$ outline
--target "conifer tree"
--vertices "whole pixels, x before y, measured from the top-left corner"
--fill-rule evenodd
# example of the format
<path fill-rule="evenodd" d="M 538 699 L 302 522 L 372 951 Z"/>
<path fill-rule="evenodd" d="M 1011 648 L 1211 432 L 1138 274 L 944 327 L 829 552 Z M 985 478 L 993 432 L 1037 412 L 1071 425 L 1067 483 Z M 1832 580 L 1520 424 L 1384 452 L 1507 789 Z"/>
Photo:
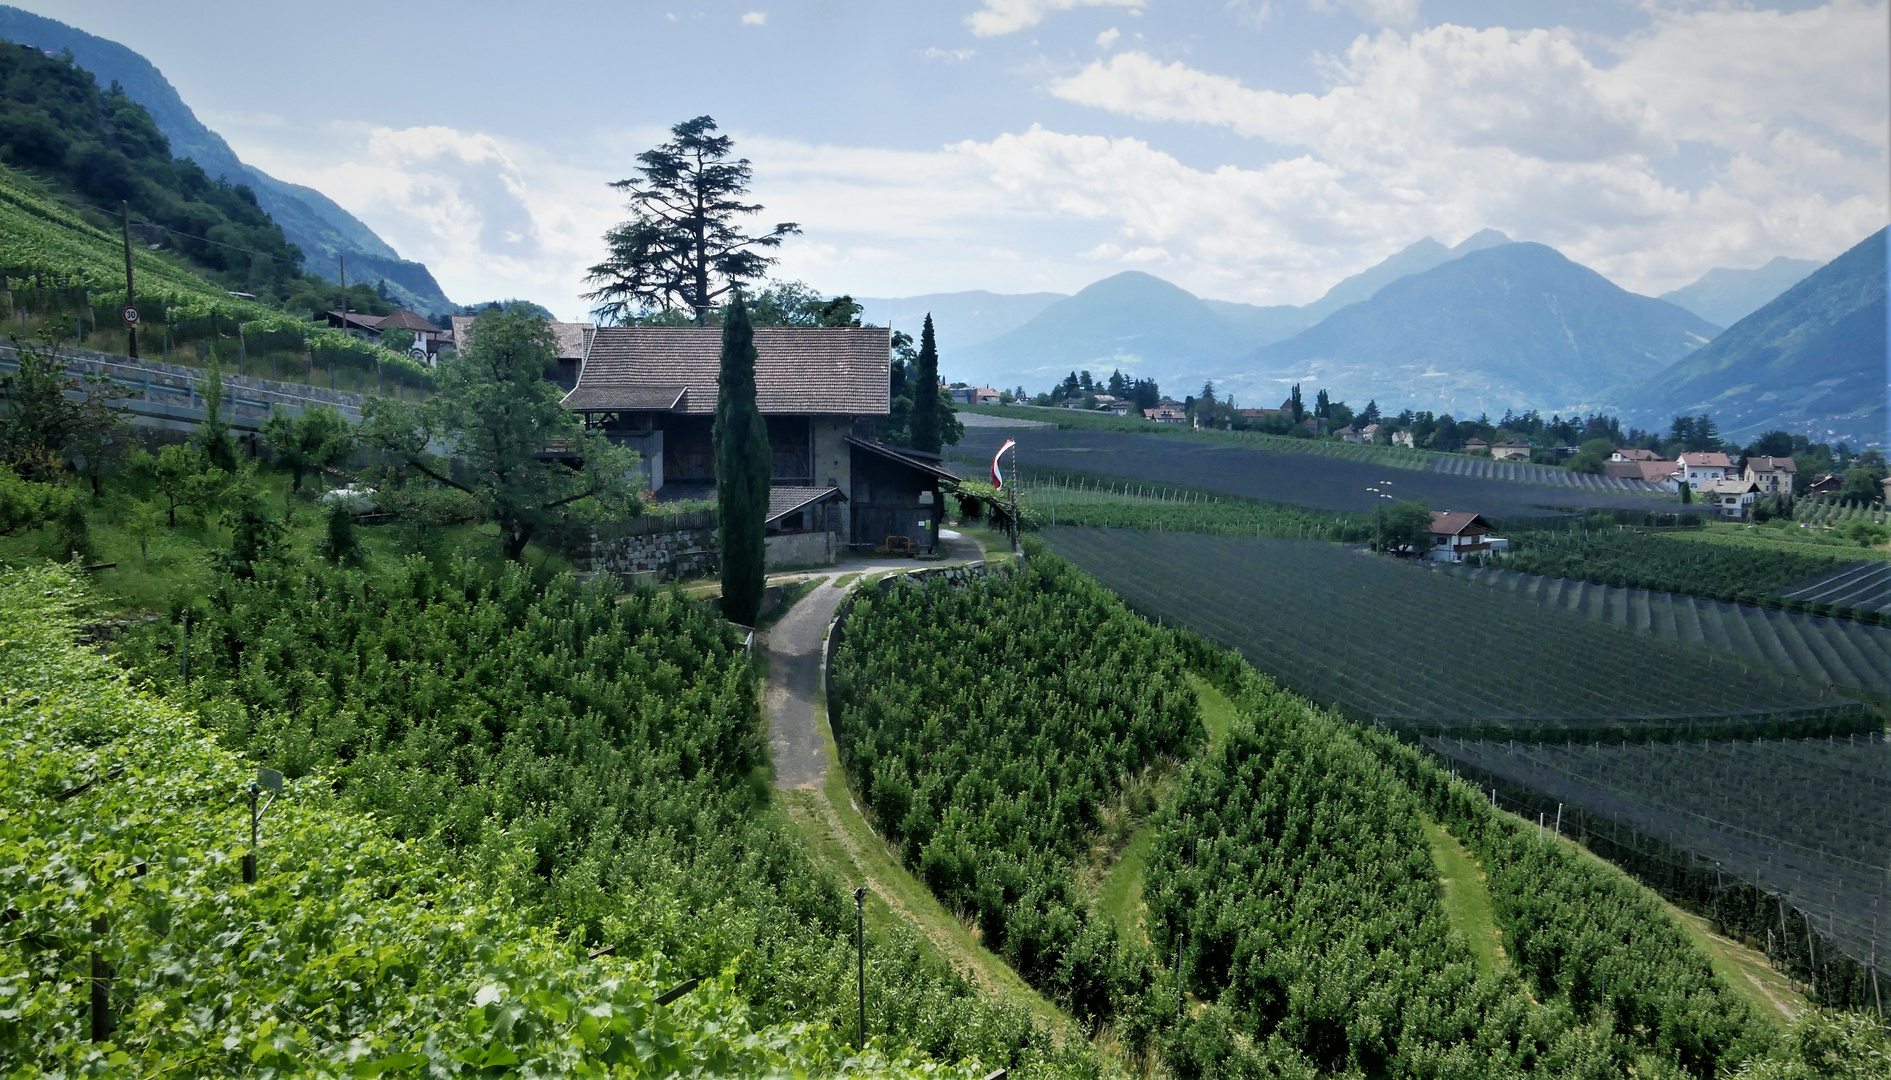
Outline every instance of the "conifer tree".
<path fill-rule="evenodd" d="M 923 325 L 914 392 L 914 408 L 911 422 L 912 444 L 915 449 L 931 453 L 940 453 L 943 445 L 942 407 L 938 387 L 938 356 L 933 321 L 928 313 Z"/>
<path fill-rule="evenodd" d="M 713 436 L 716 459 L 723 616 L 742 625 L 754 625 L 765 587 L 765 554 L 764 529 L 772 468 L 772 455 L 764 419 L 758 409 L 755 370 L 757 357 L 749 314 L 739 293 L 729 306 L 722 333 L 722 348 Z"/>

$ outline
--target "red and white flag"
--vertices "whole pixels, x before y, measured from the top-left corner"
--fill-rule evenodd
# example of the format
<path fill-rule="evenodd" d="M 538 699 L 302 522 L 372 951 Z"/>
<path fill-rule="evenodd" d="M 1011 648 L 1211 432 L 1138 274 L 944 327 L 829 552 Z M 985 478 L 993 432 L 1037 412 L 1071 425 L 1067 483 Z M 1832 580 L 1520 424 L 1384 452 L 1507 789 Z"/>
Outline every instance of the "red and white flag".
<path fill-rule="evenodd" d="M 1000 467 L 1000 460 L 1006 452 L 1012 450 L 1016 445 L 1015 440 L 1008 440 L 999 448 L 992 461 L 991 472 L 994 491 L 1003 491 L 1004 483 L 1003 477 Z"/>

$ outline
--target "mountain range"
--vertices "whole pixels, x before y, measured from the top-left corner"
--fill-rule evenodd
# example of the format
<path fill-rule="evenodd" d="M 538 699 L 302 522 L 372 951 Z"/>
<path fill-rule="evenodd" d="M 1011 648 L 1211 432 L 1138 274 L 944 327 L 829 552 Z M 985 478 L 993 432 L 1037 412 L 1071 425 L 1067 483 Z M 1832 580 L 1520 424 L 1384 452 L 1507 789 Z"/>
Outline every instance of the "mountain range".
<path fill-rule="evenodd" d="M 1744 438 L 1770 428 L 1783 428 L 1821 440 L 1883 444 L 1891 418 L 1887 413 L 1887 231 L 1880 230 L 1742 319 L 1705 346 L 1643 384 L 1614 392 L 1628 414 L 1658 424 L 1677 414 L 1711 413 L 1729 438 Z"/>
<path fill-rule="evenodd" d="M 1294 382 L 1332 387 L 1351 396 L 1369 392 L 1379 400 L 1465 415 L 1535 408 L 1562 412 L 1593 405 L 1607 388 L 1657 372 L 1711 341 L 1720 328 L 1669 302 L 1631 293 L 1546 246 L 1534 243 L 1507 243 L 1474 251 L 1431 269 L 1401 277 L 1292 338 L 1253 350 L 1237 366 L 1241 376 L 1228 380 L 1232 388 L 1250 387 L 1276 399 Z"/>
<path fill-rule="evenodd" d="M 55 52 L 70 51 L 75 61 L 105 85 L 116 81 L 133 101 L 146 108 L 168 141 L 173 156 L 193 159 L 210 177 L 250 186 L 260 206 L 281 227 L 287 239 L 303 250 L 305 270 L 335 281 L 338 256 L 346 255 L 349 280 L 386 281 L 393 302 L 426 314 L 440 314 L 457 310 L 424 264 L 406 260 L 362 222 L 316 190 L 282 181 L 242 162 L 222 137 L 203 124 L 155 65 L 127 46 L 10 6 L 0 5 L 0 38 Z"/>
<path fill-rule="evenodd" d="M 1209 380 L 1248 403 L 1272 406 L 1295 381 L 1347 398 L 1466 414 L 1515 408 L 1551 412 L 1608 408 L 1639 424 L 1662 426 L 1677 412 L 1714 412 L 1732 438 L 1777 426 L 1818 438 L 1878 445 L 1886 441 L 1883 237 L 1875 263 L 1864 244 L 1827 265 L 1779 257 L 1758 269 L 1717 269 L 1659 299 L 1629 292 L 1550 248 L 1487 230 L 1451 248 L 1428 237 L 1333 287 L 1313 305 L 1266 307 L 1200 298 L 1151 274 L 1130 271 L 1099 281 L 1073 295 L 947 294 L 872 302 L 868 316 L 894 311 L 916 323 L 927 309 L 936 315 L 945 376 L 989 385 L 1043 388 L 1074 369 L 1104 375 L 1113 368 L 1156 379 L 1179 397 Z"/>

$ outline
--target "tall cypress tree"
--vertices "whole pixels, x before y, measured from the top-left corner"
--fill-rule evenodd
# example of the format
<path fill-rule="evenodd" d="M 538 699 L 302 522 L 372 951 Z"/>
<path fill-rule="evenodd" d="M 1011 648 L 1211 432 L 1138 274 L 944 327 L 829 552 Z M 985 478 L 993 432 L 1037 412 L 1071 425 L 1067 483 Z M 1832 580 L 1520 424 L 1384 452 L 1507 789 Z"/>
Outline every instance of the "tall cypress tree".
<path fill-rule="evenodd" d="M 929 313 L 924 320 L 914 391 L 914 404 L 911 422 L 912 447 L 930 453 L 940 453 L 943 445 L 943 432 L 938 373 L 938 357 L 933 322 Z"/>
<path fill-rule="evenodd" d="M 713 431 L 716 459 L 723 616 L 742 625 L 755 624 L 765 587 L 765 555 L 764 530 L 772 468 L 772 455 L 764 420 L 758 408 L 755 370 L 757 357 L 749 314 L 739 293 L 728 308 L 723 330 L 717 403 Z"/>

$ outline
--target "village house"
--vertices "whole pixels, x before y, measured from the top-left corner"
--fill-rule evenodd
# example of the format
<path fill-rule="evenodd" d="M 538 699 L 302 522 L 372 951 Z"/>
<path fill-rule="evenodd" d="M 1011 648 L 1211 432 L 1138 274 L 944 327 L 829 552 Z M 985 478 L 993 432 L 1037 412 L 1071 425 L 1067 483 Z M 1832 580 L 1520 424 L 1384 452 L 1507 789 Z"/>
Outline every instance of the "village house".
<path fill-rule="evenodd" d="M 1164 402 L 1152 408 L 1142 410 L 1145 418 L 1157 423 L 1182 424 L 1187 422 L 1187 414 L 1179 405 Z"/>
<path fill-rule="evenodd" d="M 1489 448 L 1491 455 L 1495 460 L 1518 461 L 1529 462 L 1531 454 L 1531 445 L 1525 441 L 1513 439 L 1507 439 Z"/>
<path fill-rule="evenodd" d="M 1678 490 L 1678 486 L 1672 482 L 1672 476 L 1679 467 L 1677 462 L 1653 458 L 1612 459 L 1603 463 L 1603 474 L 1615 478 L 1641 481 L 1661 487 L 1669 491 Z"/>
<path fill-rule="evenodd" d="M 976 405 L 999 405 L 1001 397 L 1000 392 L 988 387 L 956 387 L 951 390 L 952 399 L 961 404 Z"/>
<path fill-rule="evenodd" d="M 1435 561 L 1462 562 L 1466 555 L 1506 549 L 1508 541 L 1490 536 L 1493 531 L 1491 524 L 1479 514 L 1469 512 L 1435 511 L 1431 515 L 1430 537 L 1432 546 L 1424 555 Z"/>
<path fill-rule="evenodd" d="M 1755 484 L 1759 493 L 1774 496 L 1792 494 L 1797 468 L 1793 458 L 1786 457 L 1752 456 L 1745 461 L 1744 479 Z"/>
<path fill-rule="evenodd" d="M 1371 444 L 1375 442 L 1379 433 L 1382 429 L 1380 424 L 1372 423 L 1362 427 L 1356 426 L 1349 426 L 1338 433 L 1344 442 L 1359 444 Z"/>
<path fill-rule="evenodd" d="M 1842 476 L 1836 474 L 1828 473 L 1817 476 L 1808 487 L 1806 493 L 1810 495 L 1836 495 L 1841 491 L 1843 484 Z"/>
<path fill-rule="evenodd" d="M 875 422 L 890 413 L 890 332 L 884 328 L 761 328 L 755 329 L 757 403 L 766 423 L 774 460 L 767 525 L 771 565 L 832 561 L 838 547 L 869 551 L 893 536 L 907 536 L 923 551 L 937 550 L 945 495 L 959 483 L 938 455 L 885 445 L 875 438 Z M 720 329 L 688 327 L 598 327 L 576 337 L 584 346 L 575 383 L 562 404 L 616 442 L 640 452 L 646 483 L 659 501 L 714 498 L 715 458 L 712 437 L 721 344 Z"/>
<path fill-rule="evenodd" d="M 1634 462 L 1660 460 L 1659 455 L 1656 451 L 1639 448 L 1623 448 L 1614 450 L 1610 458 L 1610 462 Z"/>
<path fill-rule="evenodd" d="M 1391 445 L 1410 449 L 1415 448 L 1413 433 L 1409 429 L 1392 432 Z"/>
<path fill-rule="evenodd" d="M 1481 454 L 1489 452 L 1490 446 L 1487 441 L 1477 437 L 1472 437 L 1462 444 L 1463 451 L 1468 454 Z"/>
<path fill-rule="evenodd" d="M 1735 471 L 1732 461 L 1727 454 L 1720 452 L 1696 452 L 1688 451 L 1678 455 L 1675 475 L 1677 482 L 1686 482 L 1695 491 L 1708 482 L 1729 479 Z"/>
<path fill-rule="evenodd" d="M 356 312 L 330 311 L 326 313 L 327 324 L 361 340 L 379 344 L 385 332 L 398 329 L 409 331 L 413 336 L 413 342 L 405 351 L 417 362 L 430 365 L 436 363 L 439 350 L 453 345 L 455 340 L 450 332 L 442 329 L 413 311 L 397 310 L 387 316 L 379 316 Z"/>
<path fill-rule="evenodd" d="M 1713 507 L 1716 516 L 1730 520 L 1745 520 L 1749 518 L 1759 490 L 1756 483 L 1747 479 L 1733 478 L 1708 481 L 1696 489 L 1701 503 Z"/>

